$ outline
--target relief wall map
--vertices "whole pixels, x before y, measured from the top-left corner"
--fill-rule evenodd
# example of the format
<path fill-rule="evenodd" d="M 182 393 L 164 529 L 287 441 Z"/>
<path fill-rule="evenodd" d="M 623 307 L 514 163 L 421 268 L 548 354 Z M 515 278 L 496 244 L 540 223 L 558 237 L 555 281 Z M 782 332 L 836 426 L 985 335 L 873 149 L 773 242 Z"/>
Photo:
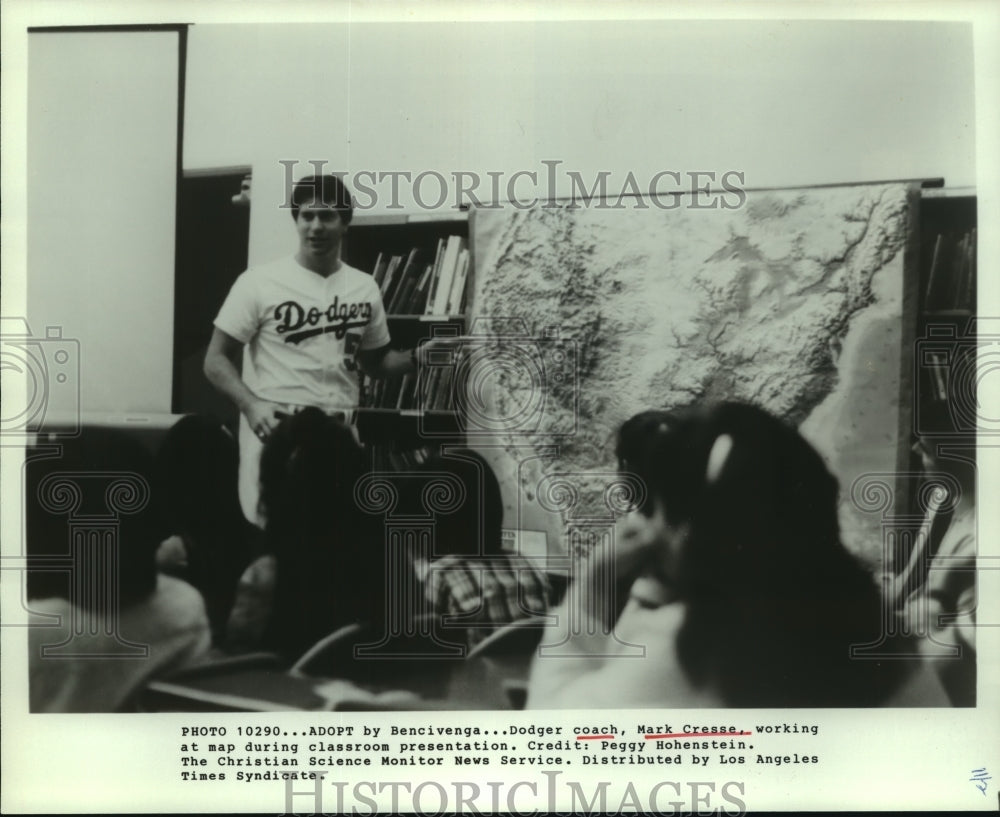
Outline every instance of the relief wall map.
<path fill-rule="evenodd" d="M 734 399 L 752 402 L 794 423 L 824 456 L 841 485 L 841 518 L 844 542 L 875 570 L 882 557 L 880 518 L 851 504 L 850 487 L 861 474 L 894 471 L 898 455 L 904 247 L 909 216 L 907 185 L 894 184 L 749 192 L 738 209 L 660 209 L 635 199 L 615 209 L 568 201 L 527 209 L 479 209 L 471 218 L 476 277 L 470 310 L 472 335 L 514 335 L 495 346 L 488 372 L 468 379 L 465 400 L 474 410 L 470 428 L 488 428 L 474 417 L 496 418 L 492 436 L 470 435 L 472 444 L 485 452 L 504 484 L 519 487 L 505 496 L 505 526 L 546 531 L 548 554 L 566 552 L 568 524 L 574 515 L 601 515 L 600 485 L 615 470 L 614 435 L 623 420 L 644 409 L 678 407 L 704 400 Z M 580 489 L 574 509 L 556 508 L 538 497 L 539 484 L 556 474 Z"/>

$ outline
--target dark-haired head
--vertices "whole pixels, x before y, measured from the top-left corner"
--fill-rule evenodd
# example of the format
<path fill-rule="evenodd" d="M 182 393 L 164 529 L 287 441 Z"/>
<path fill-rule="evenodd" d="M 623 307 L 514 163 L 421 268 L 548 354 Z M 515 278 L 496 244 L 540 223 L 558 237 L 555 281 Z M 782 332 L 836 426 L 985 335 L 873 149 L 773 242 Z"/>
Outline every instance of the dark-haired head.
<path fill-rule="evenodd" d="M 269 437 L 262 452 L 260 470 L 262 510 L 266 518 L 265 539 L 277 562 L 277 578 L 269 638 L 272 647 L 292 657 L 339 626 L 356 621 L 378 621 L 385 611 L 385 550 L 373 518 L 359 512 L 354 501 L 354 488 L 364 469 L 363 453 L 350 427 L 314 408 L 307 408 L 284 420 Z"/>
<path fill-rule="evenodd" d="M 152 456 L 140 442 L 126 433 L 112 429 L 86 427 L 78 438 L 64 440 L 59 456 L 47 457 L 43 451 L 28 452 L 25 490 L 28 562 L 27 586 L 29 597 L 68 597 L 71 579 L 71 520 L 84 531 L 88 526 L 87 516 L 96 524 L 106 520 L 114 529 L 113 539 L 117 544 L 114 558 L 106 552 L 83 551 L 116 568 L 118 602 L 125 607 L 146 598 L 156 587 L 155 551 L 160 539 L 152 495 Z M 108 600 L 100 593 L 77 599 L 81 603 L 91 601 L 105 605 Z"/>
<path fill-rule="evenodd" d="M 437 514 L 435 518 L 435 555 L 488 555 L 500 553 L 502 548 L 502 531 L 503 509 L 500 486 L 494 471 L 482 455 L 469 449 L 450 449 L 446 455 L 430 457 L 420 470 L 431 480 L 436 472 L 456 477 L 464 489 L 464 499 L 450 512 Z M 427 485 L 421 480 L 416 480 L 418 484 Z"/>
<path fill-rule="evenodd" d="M 282 537 L 293 531 L 317 536 L 331 529 L 336 512 L 353 507 L 353 488 L 364 467 L 362 452 L 350 427 L 316 408 L 306 408 L 283 421 L 269 437 L 261 455 L 260 472 L 260 504 L 267 521 L 266 527 L 271 538 L 276 534 Z"/>
<path fill-rule="evenodd" d="M 650 498 L 657 498 L 671 523 L 688 523 L 699 538 L 710 533 L 716 558 L 727 554 L 731 546 L 733 556 L 742 559 L 752 556 L 756 560 L 773 553 L 778 544 L 800 551 L 802 537 L 808 532 L 814 552 L 820 544 L 825 551 L 841 551 L 837 513 L 838 485 L 819 455 L 793 427 L 750 404 L 725 403 L 705 408 L 692 408 L 671 412 L 646 412 L 640 430 L 628 434 L 629 423 L 625 424 L 618 451 L 628 468 L 645 481 Z"/>
<path fill-rule="evenodd" d="M 633 473 L 648 481 L 656 476 L 660 469 L 651 458 L 653 447 L 659 438 L 669 430 L 672 416 L 667 410 L 648 410 L 635 415 L 624 422 L 618 431 L 615 453 L 620 471 Z M 648 493 L 640 510 L 648 514 L 651 509 Z"/>
<path fill-rule="evenodd" d="M 172 533 L 187 531 L 198 532 L 217 527 L 219 520 L 242 519 L 237 491 L 238 447 L 233 436 L 221 422 L 214 418 L 201 415 L 186 415 L 176 422 L 167 432 L 156 456 L 156 479 L 157 499 Z"/>
<path fill-rule="evenodd" d="M 657 508 L 672 527 L 683 529 L 684 537 L 673 578 L 678 598 L 688 606 L 685 621 L 678 640 L 678 653 L 688 674 L 698 683 L 717 685 L 730 705 L 764 706 L 825 705 L 840 702 L 873 703 L 890 691 L 892 671 L 886 670 L 881 684 L 849 657 L 851 645 L 873 640 L 880 629 L 881 600 L 872 578 L 840 542 L 838 516 L 838 484 L 815 449 L 794 428 L 757 407 L 737 402 L 671 412 L 632 458 L 625 456 L 629 469 L 644 481 L 650 498 L 643 510 L 648 515 Z"/>
<path fill-rule="evenodd" d="M 340 178 L 331 174 L 306 176 L 294 184 L 291 195 L 292 215 L 294 220 L 298 219 L 299 212 L 301 207 L 312 202 L 321 203 L 336 210 L 340 217 L 341 222 L 346 225 L 351 222 L 353 214 L 353 204 L 351 195 L 346 186 Z"/>

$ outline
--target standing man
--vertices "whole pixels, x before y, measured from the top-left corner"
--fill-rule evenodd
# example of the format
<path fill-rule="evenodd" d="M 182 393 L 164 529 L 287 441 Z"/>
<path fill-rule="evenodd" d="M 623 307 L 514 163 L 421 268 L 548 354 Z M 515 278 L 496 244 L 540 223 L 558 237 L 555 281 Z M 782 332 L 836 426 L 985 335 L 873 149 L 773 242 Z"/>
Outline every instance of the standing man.
<path fill-rule="evenodd" d="M 418 352 L 392 350 L 381 293 L 372 276 L 344 264 L 340 257 L 342 241 L 352 217 L 352 197 L 340 179 L 331 174 L 306 177 L 295 184 L 290 198 L 300 246 L 294 256 L 248 269 L 235 281 L 217 317 L 203 367 L 208 380 L 240 409 L 240 500 L 245 515 L 258 526 L 264 524 L 258 508 L 259 457 L 264 442 L 283 416 L 310 405 L 347 420 L 352 417 L 358 401 L 357 363 L 372 378 L 415 372 Z M 242 375 L 237 369 L 238 354 L 245 348 Z"/>

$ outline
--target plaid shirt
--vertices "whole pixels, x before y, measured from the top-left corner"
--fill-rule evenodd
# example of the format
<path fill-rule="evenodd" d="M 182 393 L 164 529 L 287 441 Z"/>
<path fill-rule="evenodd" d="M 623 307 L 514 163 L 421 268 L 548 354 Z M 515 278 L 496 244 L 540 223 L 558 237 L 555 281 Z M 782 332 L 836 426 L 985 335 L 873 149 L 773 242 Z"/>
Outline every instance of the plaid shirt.
<path fill-rule="evenodd" d="M 467 630 L 469 647 L 474 646 L 498 627 L 518 619 L 546 613 L 552 599 L 552 590 L 546 578 L 523 556 L 512 554 L 500 554 L 491 556 L 446 556 L 432 562 L 427 580 L 427 596 L 436 614 L 462 615 L 461 622 L 470 625 Z"/>

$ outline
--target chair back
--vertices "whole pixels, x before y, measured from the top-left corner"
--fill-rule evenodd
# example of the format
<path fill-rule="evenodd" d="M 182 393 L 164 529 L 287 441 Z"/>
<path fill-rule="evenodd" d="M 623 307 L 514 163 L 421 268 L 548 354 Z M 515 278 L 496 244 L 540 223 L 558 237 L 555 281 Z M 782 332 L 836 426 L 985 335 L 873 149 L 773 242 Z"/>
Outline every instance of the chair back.
<path fill-rule="evenodd" d="M 464 628 L 442 626 L 438 615 L 417 616 L 405 626 L 378 633 L 370 625 L 354 624 L 341 628 L 310 647 L 292 666 L 290 673 L 296 676 L 335 678 L 351 681 L 373 692 L 406 690 L 427 698 L 441 699 L 446 696 L 451 675 L 465 661 L 466 653 Z"/>

